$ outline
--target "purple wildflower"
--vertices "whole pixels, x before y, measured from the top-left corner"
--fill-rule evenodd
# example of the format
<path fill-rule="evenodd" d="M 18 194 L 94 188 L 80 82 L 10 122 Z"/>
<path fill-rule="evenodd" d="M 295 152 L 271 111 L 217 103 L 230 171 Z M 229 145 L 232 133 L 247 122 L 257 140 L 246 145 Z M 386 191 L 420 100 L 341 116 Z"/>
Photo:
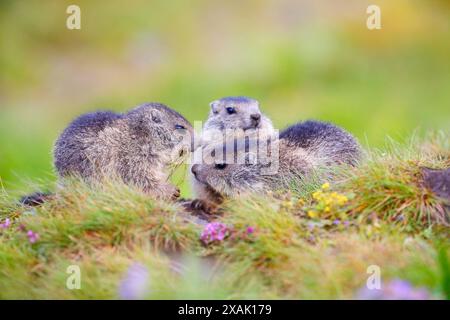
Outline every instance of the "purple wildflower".
<path fill-rule="evenodd" d="M 121 282 L 119 288 L 119 294 L 122 299 L 131 300 L 143 299 L 148 291 L 149 273 L 148 269 L 140 263 L 135 263 L 129 267 L 125 276 Z"/>
<path fill-rule="evenodd" d="M 309 222 L 307 225 L 308 230 L 312 231 L 315 227 L 314 223 Z"/>
<path fill-rule="evenodd" d="M 340 224 L 340 220 L 339 219 L 335 219 L 333 222 L 334 225 L 339 225 Z"/>
<path fill-rule="evenodd" d="M 33 244 L 34 243 L 39 239 L 39 234 L 34 232 L 31 230 L 30 230 L 27 232 L 27 236 L 29 240 L 29 242 Z"/>
<path fill-rule="evenodd" d="M 367 288 L 363 288 L 358 292 L 357 297 L 360 300 L 424 300 L 431 299 L 431 296 L 428 291 L 424 288 L 415 288 L 407 281 L 402 280 L 398 279 L 395 279 L 387 283 L 381 285 L 381 289 L 375 289 L 371 290 Z"/>
<path fill-rule="evenodd" d="M 208 244 L 215 241 L 221 241 L 225 239 L 225 238 L 229 233 L 229 229 L 225 224 L 218 222 L 213 222 L 207 224 L 202 232 L 200 237 L 201 241 L 205 244 Z"/>
<path fill-rule="evenodd" d="M 0 224 L 0 227 L 4 229 L 8 228 L 11 224 L 11 223 L 9 218 L 6 218 L 4 222 L 5 223 Z"/>
<path fill-rule="evenodd" d="M 254 227 L 249 226 L 246 230 L 247 234 L 251 234 L 254 233 L 255 229 Z"/>

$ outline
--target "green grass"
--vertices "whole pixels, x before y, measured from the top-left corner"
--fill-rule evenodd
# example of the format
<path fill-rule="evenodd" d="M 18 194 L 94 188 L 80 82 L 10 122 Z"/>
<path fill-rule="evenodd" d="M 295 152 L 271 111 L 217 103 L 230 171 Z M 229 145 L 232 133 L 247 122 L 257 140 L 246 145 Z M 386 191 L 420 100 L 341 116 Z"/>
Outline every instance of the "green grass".
<path fill-rule="evenodd" d="M 294 187 L 290 192 L 226 201 L 223 206 L 224 213 L 216 220 L 229 226 L 229 236 L 223 241 L 204 246 L 199 238 L 204 226 L 186 212 L 177 204 L 152 200 L 138 191 L 115 182 L 94 186 L 87 186 L 79 181 L 67 181 L 66 187 L 56 187 L 54 197 L 36 209 L 16 205 L 14 196 L 3 190 L 0 208 L 0 223 L 11 218 L 13 226 L 0 230 L 0 298 L 110 299 L 119 297 L 120 284 L 131 265 L 138 263 L 146 267 L 150 273 L 144 298 L 234 299 L 238 298 L 335 299 L 355 298 L 359 289 L 366 285 L 368 265 L 380 266 L 383 283 L 398 278 L 408 281 L 417 287 L 424 287 L 436 298 L 449 299 L 449 279 L 448 256 L 450 251 L 448 220 L 443 220 L 441 208 L 446 203 L 421 186 L 420 167 L 448 168 L 450 163 L 449 134 L 441 131 L 424 139 L 414 138 L 407 145 L 389 142 L 383 150 L 368 150 L 366 158 L 358 167 L 343 169 L 329 187 L 313 184 L 303 192 Z M 80 290 L 66 289 L 68 265 L 79 265 L 82 277 Z M 27 229 L 39 233 L 39 240 L 32 244 L 27 240 Z M 247 227 L 253 227 L 254 233 L 247 233 Z M 339 224 L 332 223 L 338 218 Z"/>
<path fill-rule="evenodd" d="M 234 2 L 133 0 L 125 7 L 122 1 L 77 1 L 82 11 L 82 30 L 70 31 L 65 28 L 66 8 L 72 1 L 0 1 L 0 180 L 1 186 L 0 223 L 9 216 L 14 226 L 0 232 L 0 298 L 115 298 L 127 268 L 138 261 L 150 270 L 148 298 L 352 298 L 365 283 L 367 265 L 374 264 L 381 266 L 383 280 L 401 278 L 429 289 L 436 298 L 449 298 L 448 225 L 444 225 L 443 201 L 421 187 L 420 167 L 449 168 L 449 132 L 397 144 L 392 141 L 384 145 L 386 135 L 402 141 L 417 131 L 417 136 L 448 126 L 450 117 L 449 2 L 441 1 L 378 0 L 382 13 L 382 30 L 368 31 L 365 25 L 365 11 L 370 1 L 352 1 L 337 8 L 331 2 L 267 1 Z M 56 189 L 51 151 L 54 141 L 72 119 L 82 113 L 100 109 L 124 111 L 144 101 L 163 101 L 193 121 L 206 120 L 209 101 L 228 95 L 247 95 L 260 100 L 262 109 L 279 129 L 308 118 L 332 121 L 355 135 L 368 150 L 367 159 L 356 169 L 338 173 L 329 190 L 321 190 L 321 183 L 294 183 L 289 194 L 226 202 L 224 216 L 218 219 L 231 227 L 231 236 L 221 243 L 205 247 L 198 241 L 202 227 L 176 204 L 157 202 L 128 187 L 112 183 L 92 188 L 72 180 L 67 189 Z M 35 210 L 15 204 L 21 194 L 47 189 L 56 192 L 54 198 Z M 67 265 L 78 264 L 82 271 L 82 290 L 68 290 L 65 285 Z M 183 198 L 192 196 L 183 167 L 172 178 L 180 186 Z M 21 225 L 40 234 L 39 242 L 30 244 L 24 231 L 16 230 Z M 250 225 L 257 231 L 249 237 L 244 231 Z M 332 224 L 337 219 L 350 223 L 348 227 Z"/>

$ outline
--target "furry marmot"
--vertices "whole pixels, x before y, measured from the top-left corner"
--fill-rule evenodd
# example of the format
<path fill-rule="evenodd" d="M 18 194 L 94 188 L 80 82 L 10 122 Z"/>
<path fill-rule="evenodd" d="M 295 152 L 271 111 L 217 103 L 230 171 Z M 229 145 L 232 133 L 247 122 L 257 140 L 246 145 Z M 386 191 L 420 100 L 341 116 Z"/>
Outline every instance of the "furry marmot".
<path fill-rule="evenodd" d="M 82 115 L 74 120 L 63 132 L 57 140 L 54 149 L 54 165 L 59 177 L 77 176 L 88 182 L 101 180 L 108 177 L 119 178 L 126 183 L 140 188 L 145 192 L 158 198 L 168 199 L 179 196 L 179 190 L 168 182 L 170 167 L 180 163 L 191 148 L 193 133 L 193 129 L 190 123 L 181 115 L 165 105 L 158 103 L 145 103 L 123 114 L 106 111 L 100 111 Z"/>
<path fill-rule="evenodd" d="M 241 130 L 246 132 L 254 130 L 262 131 L 266 131 L 270 133 L 274 130 L 271 120 L 268 117 L 261 113 L 258 101 L 247 97 L 226 97 L 214 101 L 210 103 L 210 112 L 208 118 L 203 127 L 203 136 L 210 131 Z M 204 144 L 203 139 L 202 142 Z"/>
<path fill-rule="evenodd" d="M 326 172 L 333 166 L 343 164 L 356 165 L 361 155 L 361 149 L 359 144 L 353 136 L 344 130 L 332 124 L 316 121 L 307 121 L 292 126 L 281 132 L 279 139 L 268 140 L 269 151 L 261 153 L 261 149 L 255 146 L 262 141 L 253 141 L 253 148 L 250 139 L 241 143 L 237 142 L 232 150 L 223 150 L 224 157 L 220 156 L 215 158 L 213 163 L 194 164 L 191 170 L 198 184 L 202 185 L 204 192 L 198 195 L 199 199 L 216 202 L 221 197 L 236 197 L 243 194 L 252 193 L 260 193 L 289 188 L 290 183 L 294 180 L 307 178 L 315 173 Z M 222 144 L 214 147 L 213 153 L 224 148 Z M 269 167 L 274 165 L 277 171 L 268 173 Z M 244 160 L 237 164 L 238 157 Z M 270 150 L 276 150 L 274 155 Z"/>

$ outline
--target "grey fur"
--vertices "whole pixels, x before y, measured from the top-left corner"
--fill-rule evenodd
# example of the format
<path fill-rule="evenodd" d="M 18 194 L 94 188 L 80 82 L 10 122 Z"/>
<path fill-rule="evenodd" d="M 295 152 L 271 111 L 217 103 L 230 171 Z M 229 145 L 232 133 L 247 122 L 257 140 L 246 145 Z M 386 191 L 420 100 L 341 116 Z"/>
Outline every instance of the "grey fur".
<path fill-rule="evenodd" d="M 259 101 L 246 97 L 226 97 L 214 101 L 210 103 L 211 109 L 207 120 L 204 125 L 204 130 L 217 130 L 234 129 L 249 130 L 256 129 L 269 130 L 273 131 L 273 125 L 269 118 L 262 114 L 259 108 Z M 228 114 L 226 107 L 233 107 L 237 111 L 233 114 Z M 252 116 L 260 116 L 259 120 L 252 119 Z"/>
<path fill-rule="evenodd" d="M 307 121 L 288 128 L 280 134 L 280 138 L 269 142 L 278 145 L 279 154 L 274 161 L 278 160 L 278 171 L 274 174 L 264 174 L 263 170 L 267 165 L 264 160 L 271 160 L 271 154 L 265 155 L 255 149 L 250 148 L 246 145 L 236 150 L 226 150 L 227 161 L 236 159 L 236 154 L 245 153 L 246 164 L 228 163 L 225 168 L 207 163 L 194 165 L 191 169 L 198 183 L 203 185 L 204 189 L 212 191 L 226 197 L 234 197 L 249 193 L 258 193 L 288 188 L 291 182 L 298 179 L 303 180 L 320 172 L 330 178 L 331 169 L 336 165 L 344 164 L 351 165 L 356 165 L 361 155 L 361 149 L 355 138 L 343 129 L 331 124 L 317 121 Z M 205 193 L 204 200 L 214 201 L 214 199 L 205 199 L 209 194 Z M 253 158 L 259 160 L 254 163 L 250 160 Z M 216 163 L 224 160 L 215 159 Z"/>
<path fill-rule="evenodd" d="M 82 115 L 73 121 L 63 132 L 55 143 L 54 152 L 54 165 L 60 177 L 77 176 L 88 182 L 101 180 L 108 177 L 118 177 L 126 183 L 139 187 L 144 191 L 159 198 L 171 198 L 179 193 L 176 187 L 167 182 L 169 175 L 169 167 L 181 161 L 184 152 L 191 149 L 193 129 L 190 123 L 178 113 L 163 104 L 157 103 L 145 103 L 123 114 L 119 114 L 109 111 L 100 111 Z M 181 125 L 186 129 L 177 129 L 176 125 Z"/>

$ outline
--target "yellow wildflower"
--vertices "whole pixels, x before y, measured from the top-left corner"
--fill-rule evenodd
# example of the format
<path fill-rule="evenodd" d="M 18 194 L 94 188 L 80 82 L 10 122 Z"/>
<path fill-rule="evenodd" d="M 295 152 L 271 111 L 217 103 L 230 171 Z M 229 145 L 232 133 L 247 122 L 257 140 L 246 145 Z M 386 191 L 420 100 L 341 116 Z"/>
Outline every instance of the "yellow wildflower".
<path fill-rule="evenodd" d="M 338 199 L 338 204 L 341 205 L 345 205 L 343 204 L 347 203 L 348 199 L 346 196 L 342 195 L 340 195 Z"/>
<path fill-rule="evenodd" d="M 308 213 L 307 213 L 310 218 L 315 218 L 319 215 L 316 214 L 318 213 L 312 210 L 309 210 Z"/>
<path fill-rule="evenodd" d="M 293 204 L 292 203 L 291 201 L 286 200 L 282 202 L 282 207 L 287 208 L 291 208 Z"/>
<path fill-rule="evenodd" d="M 325 183 L 321 186 L 322 190 L 328 190 L 330 188 L 330 184 L 327 182 Z"/>
<path fill-rule="evenodd" d="M 320 191 L 315 191 L 312 195 L 315 200 L 319 200 L 321 198 L 322 194 L 322 192 Z"/>

